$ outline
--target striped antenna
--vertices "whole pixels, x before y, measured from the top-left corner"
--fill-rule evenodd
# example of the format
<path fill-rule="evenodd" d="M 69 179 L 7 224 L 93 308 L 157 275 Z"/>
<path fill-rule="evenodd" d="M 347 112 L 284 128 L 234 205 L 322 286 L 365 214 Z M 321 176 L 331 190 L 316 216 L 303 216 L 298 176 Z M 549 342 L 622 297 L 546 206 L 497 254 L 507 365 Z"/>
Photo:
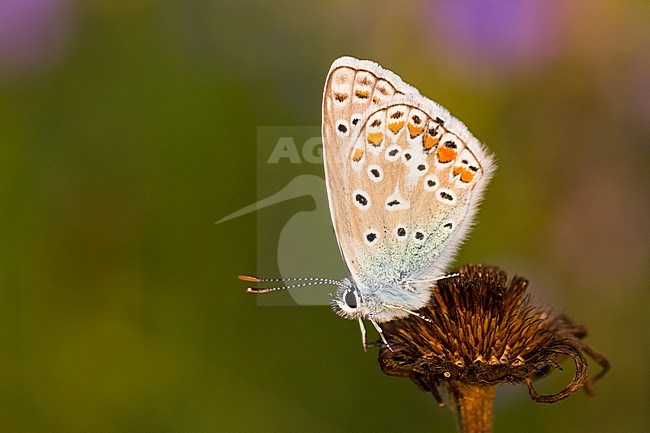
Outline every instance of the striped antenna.
<path fill-rule="evenodd" d="M 296 288 L 320 285 L 331 285 L 340 287 L 344 285 L 341 281 L 337 280 L 322 278 L 260 278 L 252 276 L 241 275 L 237 278 L 242 281 L 256 283 L 266 283 L 270 282 L 275 283 L 279 283 L 292 282 L 297 284 L 284 285 L 280 286 L 254 288 L 256 287 L 248 287 L 246 290 L 247 293 L 254 293 L 258 294 Z"/>

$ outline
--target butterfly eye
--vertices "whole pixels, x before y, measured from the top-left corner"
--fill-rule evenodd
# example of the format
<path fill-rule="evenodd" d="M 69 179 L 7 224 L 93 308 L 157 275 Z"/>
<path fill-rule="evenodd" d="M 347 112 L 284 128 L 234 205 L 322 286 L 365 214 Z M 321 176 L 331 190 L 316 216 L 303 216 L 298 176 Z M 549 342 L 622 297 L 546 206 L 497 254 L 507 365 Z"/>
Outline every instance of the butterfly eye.
<path fill-rule="evenodd" d="M 356 309 L 357 307 L 357 299 L 356 295 L 353 290 L 348 290 L 344 296 L 344 300 L 347 306 L 352 309 Z"/>

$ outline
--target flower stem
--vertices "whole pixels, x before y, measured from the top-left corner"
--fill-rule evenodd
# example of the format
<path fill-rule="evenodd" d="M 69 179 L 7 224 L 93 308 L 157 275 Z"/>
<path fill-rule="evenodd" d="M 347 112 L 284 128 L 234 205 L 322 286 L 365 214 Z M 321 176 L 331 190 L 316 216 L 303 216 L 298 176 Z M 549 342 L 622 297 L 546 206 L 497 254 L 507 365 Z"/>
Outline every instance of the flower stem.
<path fill-rule="evenodd" d="M 493 429 L 493 405 L 495 386 L 489 386 L 475 385 L 456 382 L 452 386 L 451 393 L 454 399 L 458 412 L 461 433 L 492 433 Z"/>

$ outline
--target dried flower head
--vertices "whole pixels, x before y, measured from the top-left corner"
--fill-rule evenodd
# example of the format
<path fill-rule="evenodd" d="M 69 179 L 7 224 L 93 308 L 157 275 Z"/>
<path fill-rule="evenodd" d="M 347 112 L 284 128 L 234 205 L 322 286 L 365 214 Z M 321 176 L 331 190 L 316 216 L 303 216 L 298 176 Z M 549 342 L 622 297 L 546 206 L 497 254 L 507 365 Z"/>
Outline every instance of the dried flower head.
<path fill-rule="evenodd" d="M 392 322 L 384 330 L 393 351 L 384 348 L 380 351 L 379 360 L 383 372 L 389 375 L 410 378 L 422 389 L 433 393 L 440 405 L 443 405 L 438 389 L 441 384 L 446 385 L 457 401 L 462 387 L 493 387 L 502 383 L 527 383 L 532 399 L 537 402 L 553 403 L 571 395 L 583 387 L 592 395 L 594 382 L 604 375 L 609 368 L 607 360 L 583 341 L 587 331 L 584 326 L 576 325 L 565 315 L 553 315 L 549 308 L 542 307 L 527 294 L 528 280 L 516 276 L 508 283 L 507 273 L 496 268 L 479 265 L 468 265 L 459 270 L 459 276 L 440 280 L 433 290 L 431 304 L 418 312 L 430 318 L 431 322 L 412 317 Z M 539 395 L 531 383 L 535 377 L 545 374 L 553 368 L 560 368 L 559 362 L 567 356 L 573 359 L 576 369 L 573 379 L 562 391 L 551 395 Z M 588 354 L 602 367 L 602 371 L 592 379 L 588 379 L 587 364 L 583 352 Z"/>

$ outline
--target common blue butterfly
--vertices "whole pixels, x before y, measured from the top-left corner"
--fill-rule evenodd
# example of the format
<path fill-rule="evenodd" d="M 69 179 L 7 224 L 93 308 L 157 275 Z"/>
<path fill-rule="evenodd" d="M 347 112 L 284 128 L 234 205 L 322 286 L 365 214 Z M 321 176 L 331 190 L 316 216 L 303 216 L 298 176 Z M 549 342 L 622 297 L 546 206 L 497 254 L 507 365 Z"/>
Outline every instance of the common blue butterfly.
<path fill-rule="evenodd" d="M 429 320 L 416 312 L 430 301 L 430 285 L 441 278 L 470 229 L 486 186 L 495 168 L 492 156 L 462 123 L 441 106 L 425 97 L 395 74 L 371 61 L 342 56 L 332 64 L 326 80 L 323 98 L 322 131 L 326 182 L 330 211 L 339 247 L 349 275 L 342 280 L 316 278 L 274 279 L 240 276 L 242 280 L 255 283 L 278 281 L 298 283 L 287 287 L 247 288 L 250 293 L 263 293 L 288 288 L 322 284 L 339 286 L 331 301 L 332 309 L 342 317 L 359 320 L 364 348 L 366 344 L 364 319 L 371 322 L 387 346 L 380 324 L 411 314 Z"/>

